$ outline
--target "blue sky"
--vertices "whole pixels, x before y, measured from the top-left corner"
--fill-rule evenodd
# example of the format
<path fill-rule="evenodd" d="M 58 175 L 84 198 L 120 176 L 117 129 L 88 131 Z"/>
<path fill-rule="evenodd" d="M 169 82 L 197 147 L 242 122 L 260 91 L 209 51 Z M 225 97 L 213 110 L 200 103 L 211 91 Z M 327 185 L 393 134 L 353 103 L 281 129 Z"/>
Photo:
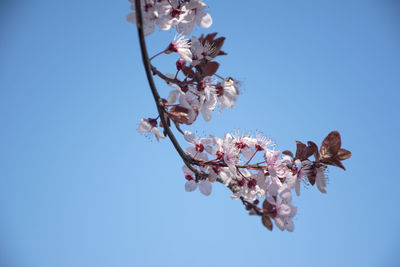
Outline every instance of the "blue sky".
<path fill-rule="evenodd" d="M 220 59 L 220 75 L 238 78 L 242 84 L 238 101 L 233 109 L 214 114 L 212 122 L 199 121 L 189 129 L 201 135 L 210 134 L 221 136 L 236 129 L 243 131 L 261 131 L 276 142 L 277 148 L 295 150 L 295 140 L 320 142 L 332 129 L 341 131 L 343 147 L 353 152 L 352 158 L 345 161 L 346 171 L 330 167 L 328 194 L 322 195 L 313 187 L 303 188 L 302 196 L 293 198 L 298 210 L 295 232 L 267 231 L 257 218 L 248 216 L 240 202 L 231 200 L 229 191 L 221 185 L 214 185 L 212 195 L 206 198 L 198 192 L 185 193 L 182 163 L 169 142 L 150 140 L 136 132 L 141 118 L 154 116 L 156 111 L 146 81 L 139 53 L 136 28 L 124 20 L 129 8 L 129 1 L 3 1 L 0 7 L 0 265 L 23 267 L 187 266 L 399 266 L 400 231 L 398 162 L 400 58 L 400 4 L 396 1 L 250 1 L 206 1 L 215 24 L 209 29 L 196 29 L 193 34 L 216 32 L 227 37 L 223 50 L 230 54 Z M 166 48 L 175 33 L 156 30 L 148 39 L 150 55 Z M 175 56 L 158 57 L 155 63 L 164 71 L 174 68 Z M 158 80 L 160 94 L 166 97 L 170 89 Z"/>

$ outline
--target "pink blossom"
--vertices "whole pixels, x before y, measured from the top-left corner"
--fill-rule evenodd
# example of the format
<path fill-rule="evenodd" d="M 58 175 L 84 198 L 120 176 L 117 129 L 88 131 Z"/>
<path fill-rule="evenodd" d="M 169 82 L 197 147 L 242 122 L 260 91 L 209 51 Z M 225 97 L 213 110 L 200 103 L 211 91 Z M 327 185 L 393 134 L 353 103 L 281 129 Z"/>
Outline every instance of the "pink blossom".
<path fill-rule="evenodd" d="M 152 132 L 155 136 L 158 142 L 159 140 L 159 138 L 165 138 L 165 137 L 160 131 L 157 127 L 157 120 L 149 118 L 147 119 L 141 119 L 141 121 L 138 129 L 136 130 L 140 133 L 148 133 Z"/>
<path fill-rule="evenodd" d="M 188 62 L 192 62 L 192 54 L 190 48 L 190 43 L 188 39 L 187 39 L 182 35 L 176 35 L 174 38 L 173 42 L 170 43 L 170 44 L 165 51 L 165 53 L 177 52 L 181 57 L 184 60 Z"/>

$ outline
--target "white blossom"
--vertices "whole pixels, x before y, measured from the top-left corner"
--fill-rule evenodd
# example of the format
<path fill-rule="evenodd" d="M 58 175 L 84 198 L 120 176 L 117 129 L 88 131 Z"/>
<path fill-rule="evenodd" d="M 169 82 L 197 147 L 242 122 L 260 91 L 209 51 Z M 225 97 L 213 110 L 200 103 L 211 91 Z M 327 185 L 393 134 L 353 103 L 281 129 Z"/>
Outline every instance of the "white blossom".
<path fill-rule="evenodd" d="M 175 35 L 174 40 L 170 44 L 165 51 L 165 53 L 177 52 L 179 54 L 182 59 L 190 63 L 192 62 L 192 53 L 190 49 L 190 43 L 188 39 L 187 39 L 182 35 Z"/>
<path fill-rule="evenodd" d="M 183 20 L 177 26 L 177 31 L 187 35 L 192 33 L 195 24 L 202 28 L 209 28 L 212 24 L 212 18 L 209 14 L 203 11 L 207 8 L 207 5 L 200 0 L 192 0 L 187 3 L 184 7 L 187 12 Z"/>
<path fill-rule="evenodd" d="M 142 0 L 142 15 L 143 25 L 144 35 L 149 35 L 154 32 L 155 28 L 154 21 L 158 18 L 158 14 L 157 7 L 155 4 L 153 0 Z M 131 12 L 126 17 L 127 21 L 131 23 L 136 24 L 136 12 Z M 135 11 L 135 5 L 134 0 L 129 0 L 131 3 L 131 9 Z"/>
<path fill-rule="evenodd" d="M 220 113 L 224 108 L 228 108 L 231 109 L 237 100 L 238 93 L 238 89 L 235 87 L 233 79 L 229 78 L 228 78 L 216 86 L 216 90 L 218 98 L 218 102 L 220 107 Z"/>
<path fill-rule="evenodd" d="M 157 140 L 158 142 L 159 140 L 159 138 L 165 138 L 165 137 L 160 131 L 157 127 L 157 121 L 154 119 L 141 119 L 140 125 L 139 126 L 137 130 L 140 133 L 150 133 L 152 132 L 155 136 Z"/>

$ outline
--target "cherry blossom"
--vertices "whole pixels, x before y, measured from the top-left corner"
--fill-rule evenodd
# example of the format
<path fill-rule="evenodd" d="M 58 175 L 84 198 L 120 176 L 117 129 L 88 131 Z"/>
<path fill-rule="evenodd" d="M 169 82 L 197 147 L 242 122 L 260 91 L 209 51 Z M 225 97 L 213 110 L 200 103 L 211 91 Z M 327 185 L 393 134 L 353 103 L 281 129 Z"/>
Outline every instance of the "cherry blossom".
<path fill-rule="evenodd" d="M 185 4 L 181 4 L 178 0 L 170 0 L 168 1 L 162 1 L 158 8 L 159 12 L 162 16 L 161 17 L 157 19 L 156 23 L 161 30 L 170 30 L 172 26 L 173 27 L 176 26 L 184 20 L 188 13 L 187 7 Z M 184 33 L 187 34 L 191 34 L 189 33 Z"/>
<path fill-rule="evenodd" d="M 295 162 L 297 166 L 297 170 L 296 174 L 292 177 L 290 177 L 290 181 L 289 183 L 292 188 L 294 187 L 297 196 L 300 196 L 300 186 L 302 182 L 305 183 L 312 170 L 311 164 L 312 165 L 311 161 L 307 160 L 302 161 L 298 160 L 295 161 Z"/>
<path fill-rule="evenodd" d="M 238 91 L 234 84 L 234 80 L 231 78 L 229 78 L 216 85 L 216 92 L 218 97 L 218 101 L 220 108 L 220 113 L 224 108 L 228 108 L 231 109 L 236 101 L 237 101 Z"/>
<path fill-rule="evenodd" d="M 201 62 L 204 59 L 209 61 L 213 59 L 210 55 L 214 52 L 215 52 L 215 48 L 209 43 L 207 42 L 206 41 L 204 45 L 200 42 L 198 38 L 194 36 L 192 36 L 191 43 L 191 49 L 193 56 L 193 65 L 195 66 Z"/>
<path fill-rule="evenodd" d="M 177 52 L 181 57 L 184 60 L 188 62 L 192 62 L 192 54 L 190 48 L 190 43 L 188 39 L 187 39 L 182 35 L 176 35 L 174 38 L 173 42 L 170 43 L 170 44 L 165 51 L 165 53 Z"/>
<path fill-rule="evenodd" d="M 210 181 L 206 180 L 202 180 L 198 182 L 196 182 L 194 178 L 194 174 L 187 166 L 183 166 L 183 170 L 185 174 L 185 179 L 186 177 L 187 181 L 185 184 L 185 190 L 186 192 L 190 192 L 195 191 L 198 187 L 200 192 L 204 195 L 207 196 L 211 195 L 212 189 L 212 185 Z"/>
<path fill-rule="evenodd" d="M 316 168 L 316 183 L 318 190 L 322 193 L 327 193 L 326 189 L 326 178 L 324 172 L 325 171 L 321 168 Z"/>
<path fill-rule="evenodd" d="M 212 23 L 212 19 L 210 15 L 204 11 L 208 6 L 200 0 L 191 0 L 183 2 L 176 0 L 141 0 L 142 8 L 144 31 L 145 35 L 148 35 L 154 32 L 155 28 L 154 22 L 161 30 L 167 31 L 176 26 L 178 32 L 187 35 L 191 34 L 195 24 L 202 28 L 206 28 L 210 27 Z M 129 22 L 136 24 L 136 12 L 132 12 L 126 16 L 128 21 Z M 135 10 L 134 0 L 129 0 L 131 3 L 131 9 Z"/>
<path fill-rule="evenodd" d="M 136 130 L 140 133 L 148 133 L 152 132 L 158 141 L 159 141 L 160 138 L 165 138 L 165 137 L 160 131 L 157 127 L 157 121 L 158 120 L 149 118 L 147 119 L 141 119 L 141 121 L 138 129 Z"/>
<path fill-rule="evenodd" d="M 189 131 L 185 131 L 184 133 L 184 137 L 187 142 L 193 145 L 192 147 L 188 147 L 186 150 L 187 153 L 192 156 L 203 160 L 208 160 L 208 157 L 204 150 L 204 145 L 209 141 L 205 138 L 199 138 L 195 135 Z"/>
<path fill-rule="evenodd" d="M 154 32 L 155 28 L 154 22 L 158 17 L 158 12 L 157 7 L 154 0 L 143 0 L 142 10 L 143 16 L 144 33 L 145 35 L 149 35 Z M 128 22 L 135 24 L 136 24 L 136 12 L 133 12 L 128 14 L 126 18 Z M 131 3 L 131 10 L 135 10 L 134 0 L 129 0 Z"/>
<path fill-rule="evenodd" d="M 273 222 L 281 231 L 294 231 L 293 217 L 297 214 L 297 208 L 293 205 L 292 191 L 299 197 L 302 184 L 314 186 L 322 193 L 326 193 L 327 182 L 325 174 L 329 164 L 346 170 L 341 161 L 350 158 L 351 152 L 341 147 L 341 137 L 338 131 L 333 131 L 323 140 L 319 151 L 317 145 L 310 140 L 305 144 L 297 140 L 295 156 L 290 150 L 277 150 L 271 139 L 258 132 L 254 135 L 225 133 L 222 138 L 210 134 L 206 137 L 200 137 L 186 129 L 196 121 L 200 112 L 206 122 L 211 121 L 214 110 L 219 106 L 219 111 L 232 108 L 238 99 L 238 82 L 232 78 L 220 75 L 220 63 L 216 61 L 218 56 L 228 55 L 221 50 L 226 38 L 213 33 L 198 37 L 190 36 L 196 23 L 200 28 L 209 28 L 212 23 L 212 17 L 204 11 L 208 6 L 201 0 L 129 0 L 133 11 L 126 16 L 129 22 L 136 24 L 137 14 L 142 20 L 137 24 L 139 34 L 142 56 L 149 84 L 157 106 L 158 118 L 141 119 L 137 132 L 154 135 L 157 140 L 165 137 L 158 127 L 162 127 L 185 164 L 182 169 L 185 180 L 184 191 L 191 192 L 198 188 L 201 194 L 208 196 L 212 191 L 212 183 L 222 183 L 231 193 L 231 198 L 240 200 L 250 215 L 260 216 L 263 225 L 269 230 L 273 230 Z M 155 31 L 155 24 L 163 31 L 176 29 L 177 33 L 171 43 L 166 44 L 167 48 L 149 58 L 147 54 L 145 37 Z M 165 56 L 172 53 L 179 53 L 179 59 L 171 64 L 173 74 L 161 72 L 153 64 L 152 59 L 158 56 Z M 171 87 L 167 99 L 161 98 L 153 80 L 153 75 L 163 80 Z M 189 145 L 182 149 L 173 131 L 174 125 L 177 133 L 183 134 L 183 138 Z M 287 122 L 289 118 L 280 118 Z"/>
<path fill-rule="evenodd" d="M 212 17 L 207 13 L 203 10 L 207 8 L 207 5 L 200 0 L 190 0 L 185 7 L 185 8 L 188 12 L 185 17 L 183 21 L 179 24 L 177 26 L 177 31 L 183 34 L 187 35 L 192 33 L 194 26 L 195 22 L 199 27 L 204 28 L 209 28 L 212 24 Z"/>

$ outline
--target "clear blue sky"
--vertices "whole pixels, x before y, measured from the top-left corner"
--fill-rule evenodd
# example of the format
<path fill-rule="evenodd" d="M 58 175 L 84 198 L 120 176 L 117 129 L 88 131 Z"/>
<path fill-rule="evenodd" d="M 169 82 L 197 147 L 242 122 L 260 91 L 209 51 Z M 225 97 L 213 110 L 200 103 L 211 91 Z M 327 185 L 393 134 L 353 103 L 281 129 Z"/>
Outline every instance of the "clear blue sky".
<path fill-rule="evenodd" d="M 124 21 L 129 9 L 129 1 L 6 1 L 0 3 L 0 266 L 30 267 L 221 266 L 400 266 L 400 229 L 400 182 L 398 158 L 399 145 L 400 27 L 400 5 L 398 1 L 375 0 L 345 1 L 206 1 L 215 24 L 209 29 L 193 31 L 196 35 L 216 31 L 227 37 L 224 49 L 229 55 L 221 59 L 220 75 L 234 77 L 242 81 L 241 94 L 233 110 L 216 113 L 210 123 L 200 122 L 189 129 L 200 134 L 208 133 L 220 136 L 232 130 L 262 131 L 276 142 L 279 149 L 295 149 L 295 140 L 320 142 L 332 129 L 342 132 L 343 147 L 353 151 L 353 157 L 344 163 L 348 171 L 330 167 L 328 194 L 323 196 L 313 187 L 303 189 L 302 196 L 293 198 L 298 210 L 293 233 L 265 230 L 257 217 L 248 216 L 240 202 L 231 200 L 229 190 L 216 184 L 210 197 L 205 197 L 198 192 L 185 193 L 182 163 L 168 141 L 151 141 L 136 132 L 140 118 L 154 116 L 155 110 L 141 64 L 135 26 Z M 175 33 L 156 30 L 148 39 L 151 55 L 164 48 Z M 155 61 L 162 70 L 167 71 L 174 66 L 172 57 L 165 56 Z M 161 95 L 167 96 L 169 89 L 159 82 Z"/>

